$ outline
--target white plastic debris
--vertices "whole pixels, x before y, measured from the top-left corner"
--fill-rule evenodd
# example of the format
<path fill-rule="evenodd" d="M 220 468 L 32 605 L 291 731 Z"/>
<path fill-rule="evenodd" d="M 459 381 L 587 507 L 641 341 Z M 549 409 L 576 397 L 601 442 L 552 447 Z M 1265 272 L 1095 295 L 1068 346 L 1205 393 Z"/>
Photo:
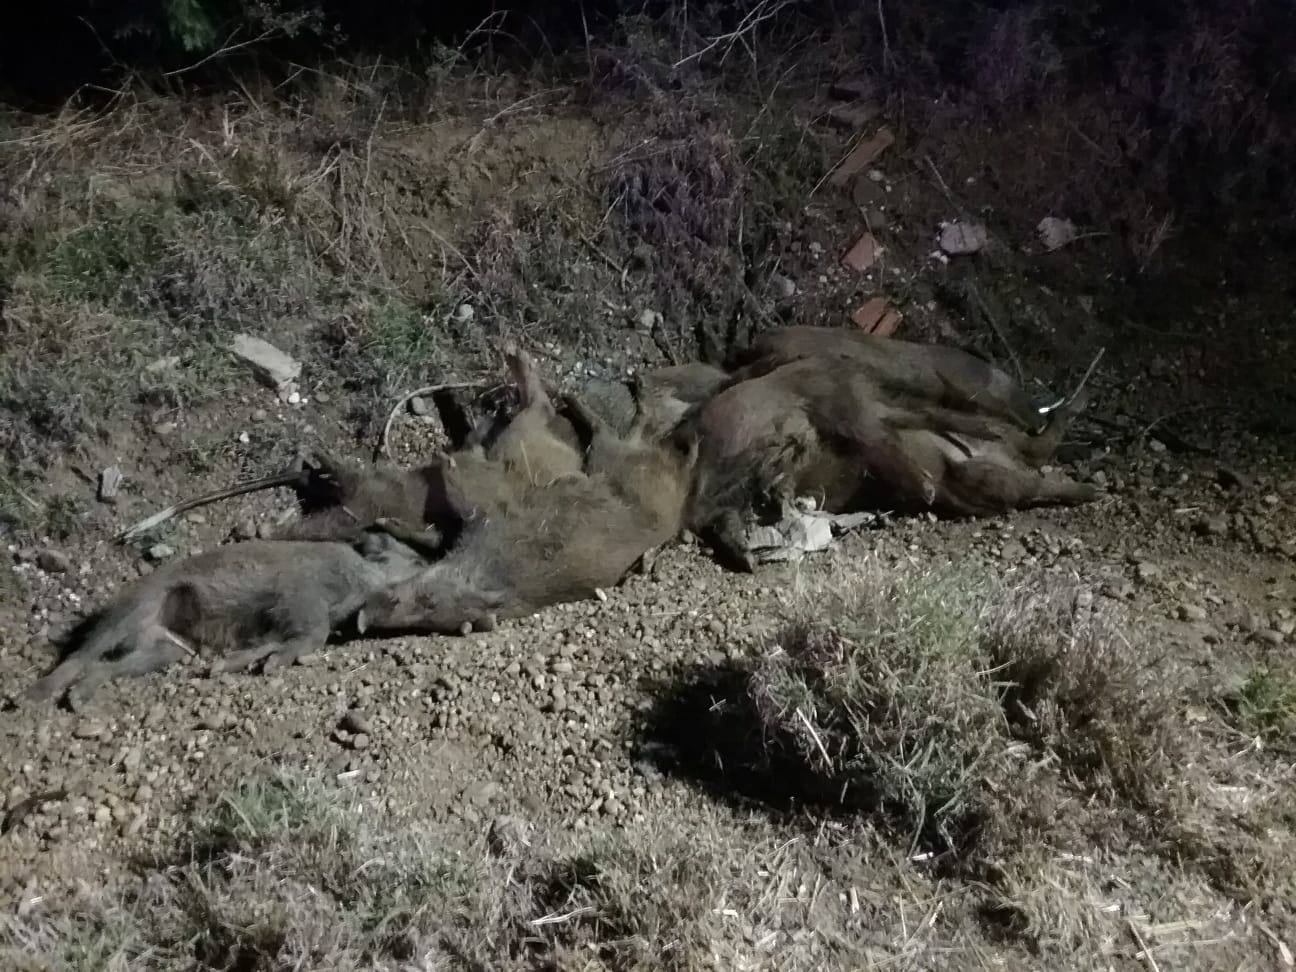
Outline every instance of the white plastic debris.
<path fill-rule="evenodd" d="M 1042 245 L 1049 251 L 1054 251 L 1073 242 L 1077 237 L 1077 231 L 1075 225 L 1068 219 L 1051 216 L 1045 216 L 1037 226 L 1037 234 Z"/>
<path fill-rule="evenodd" d="M 760 563 L 800 561 L 806 554 L 828 549 L 836 537 L 876 520 L 872 513 L 831 514 L 816 510 L 812 499 L 801 498 L 784 506 L 780 520 L 772 525 L 753 525 L 748 528 L 745 537 L 748 549 L 754 558 Z"/>

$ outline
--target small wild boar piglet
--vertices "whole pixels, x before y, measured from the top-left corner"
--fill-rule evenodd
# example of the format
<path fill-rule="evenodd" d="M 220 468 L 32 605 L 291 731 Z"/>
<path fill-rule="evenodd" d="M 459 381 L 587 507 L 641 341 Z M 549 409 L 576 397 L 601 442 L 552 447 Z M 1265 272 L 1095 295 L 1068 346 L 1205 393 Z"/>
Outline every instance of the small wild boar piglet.
<path fill-rule="evenodd" d="M 640 444 L 613 473 L 569 476 L 526 489 L 509 508 L 472 519 L 450 552 L 410 580 L 378 591 L 369 598 L 357 621 L 362 628 L 453 633 L 490 627 L 497 618 L 524 617 L 550 605 L 589 598 L 597 589 L 614 587 L 643 555 L 679 533 L 697 448 L 690 434 L 674 434 L 660 441 Z M 400 540 L 418 548 L 420 536 L 399 523 L 384 524 Z"/>
<path fill-rule="evenodd" d="M 245 669 L 262 660 L 266 671 L 323 647 L 331 631 L 352 616 L 374 592 L 409 579 L 426 565 L 426 560 L 382 530 L 367 531 L 355 545 L 336 542 L 257 541 L 225 546 L 167 566 L 138 581 L 91 621 L 80 644 L 26 693 L 29 699 L 46 700 L 68 693 L 73 703 L 86 700 L 105 680 L 157 671 L 197 652 L 188 641 L 214 647 L 242 646 L 215 662 L 213 671 Z"/>
<path fill-rule="evenodd" d="M 579 473 L 582 467 L 581 445 L 571 422 L 556 410 L 531 359 L 512 344 L 504 352 L 522 407 L 507 423 L 478 427 L 462 449 L 437 457 L 424 466 L 409 471 L 394 468 L 342 469 L 339 463 L 331 462 L 336 486 L 321 510 L 313 510 L 285 534 L 288 539 L 351 539 L 365 524 L 384 518 L 412 524 L 421 523 L 441 531 L 443 547 L 451 544 L 465 520 L 474 514 L 495 512 L 532 485 L 543 485 L 561 476 Z"/>

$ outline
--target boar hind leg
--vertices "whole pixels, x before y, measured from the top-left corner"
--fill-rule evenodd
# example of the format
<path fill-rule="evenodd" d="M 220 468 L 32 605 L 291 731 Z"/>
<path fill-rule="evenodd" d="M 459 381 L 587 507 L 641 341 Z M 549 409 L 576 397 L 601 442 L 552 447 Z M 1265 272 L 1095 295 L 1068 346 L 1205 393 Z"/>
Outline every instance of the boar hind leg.
<path fill-rule="evenodd" d="M 535 408 L 552 413 L 553 408 L 539 373 L 531 359 L 513 342 L 509 342 L 504 349 L 504 354 L 511 378 L 519 393 L 520 401 L 523 410 Z"/>
<path fill-rule="evenodd" d="M 1004 373 L 984 362 L 968 363 L 962 367 L 956 362 L 937 367 L 937 372 L 944 387 L 946 399 L 959 407 L 987 414 L 1011 423 L 1022 431 L 1035 432 L 1044 426 L 1044 420 L 1036 411 L 1026 391 Z"/>
<path fill-rule="evenodd" d="M 387 517 L 375 520 L 366 528 L 383 533 L 408 547 L 416 553 L 430 559 L 437 559 L 444 553 L 442 537 L 434 531 L 419 530 L 396 518 Z"/>
<path fill-rule="evenodd" d="M 617 447 L 624 440 L 606 420 L 587 405 L 583 400 L 573 395 L 563 395 L 561 399 L 562 408 L 561 414 L 566 419 L 575 435 L 579 448 L 584 451 L 584 468 L 587 473 L 610 471 L 606 468 L 600 468 L 596 470 L 590 467 L 604 467 L 618 455 Z M 637 419 L 628 435 L 634 436 L 642 429 Z"/>
<path fill-rule="evenodd" d="M 956 506 L 971 512 L 1006 512 L 1035 506 L 1076 505 L 1093 499 L 1097 493 L 1093 487 L 1057 474 L 1046 475 L 1021 466 L 984 459 L 976 459 L 953 464 L 949 467 L 946 481 L 947 497 Z"/>
<path fill-rule="evenodd" d="M 69 704 L 74 710 L 85 704 L 101 685 L 108 681 L 121 677 L 139 676 L 164 669 L 188 656 L 191 650 L 169 632 L 163 632 L 149 639 L 143 639 L 119 657 L 108 660 L 98 660 L 87 663 L 76 673 L 66 689 Z"/>
<path fill-rule="evenodd" d="M 269 672 L 323 647 L 327 640 L 330 630 L 328 604 L 316 595 L 299 596 L 286 598 L 270 609 L 267 619 L 267 638 L 254 646 L 231 652 L 213 664 L 211 673 L 246 670 L 259 663 L 263 672 Z"/>
<path fill-rule="evenodd" d="M 567 394 L 561 397 L 563 411 L 568 419 L 578 431 L 579 436 L 584 440 L 589 441 L 600 433 L 609 433 L 610 431 L 604 420 L 580 399 L 576 396 Z"/>
<path fill-rule="evenodd" d="M 254 647 L 231 652 L 212 664 L 211 675 L 235 671 L 246 671 L 261 662 L 261 672 L 268 673 L 278 668 L 291 664 L 299 658 L 320 649 L 326 644 L 327 626 L 322 634 L 318 632 L 287 639 L 266 641 Z"/>
<path fill-rule="evenodd" d="M 27 699 L 34 701 L 45 701 L 59 698 L 82 676 L 90 662 L 84 657 L 72 653 L 53 670 L 31 685 L 25 695 Z"/>
<path fill-rule="evenodd" d="M 1090 484 L 1077 482 L 1061 474 L 1051 473 L 1040 477 L 1034 494 L 1026 505 L 1040 506 L 1053 505 L 1078 505 L 1092 501 L 1098 496 L 1098 490 Z"/>

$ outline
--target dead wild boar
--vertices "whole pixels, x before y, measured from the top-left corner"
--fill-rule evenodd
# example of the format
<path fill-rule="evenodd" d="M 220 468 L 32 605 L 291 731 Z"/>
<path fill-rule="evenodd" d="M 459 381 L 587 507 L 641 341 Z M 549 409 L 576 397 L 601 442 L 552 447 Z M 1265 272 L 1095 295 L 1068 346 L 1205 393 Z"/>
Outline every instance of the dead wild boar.
<path fill-rule="evenodd" d="M 741 542 L 743 519 L 766 499 L 773 504 L 794 495 L 814 495 L 821 509 L 838 514 L 868 509 L 929 510 L 946 515 L 986 514 L 1030 506 L 1084 502 L 1094 496 L 1093 489 L 1056 474 L 1042 475 L 1038 469 L 1051 458 L 1082 398 L 1051 414 L 1043 431 L 1033 435 L 1012 419 L 967 408 L 967 401 L 954 408 L 878 382 L 870 369 L 844 367 L 827 356 L 797 359 L 730 385 L 685 418 L 702 443 L 687 523 L 705 536 L 728 565 L 746 570 L 752 567 Z"/>
<path fill-rule="evenodd" d="M 427 561 L 383 530 L 370 530 L 355 544 L 329 542 L 256 541 L 226 546 L 171 564 L 136 582 L 90 622 L 79 645 L 50 672 L 28 688 L 27 698 L 44 701 L 68 693 L 71 701 L 84 701 L 106 680 L 159 670 L 197 652 L 190 642 L 214 646 L 244 645 L 215 662 L 212 671 L 241 670 L 260 662 L 267 671 L 323 646 L 331 631 L 353 615 L 374 592 L 414 577 Z"/>
<path fill-rule="evenodd" d="M 732 378 L 733 383 L 763 374 L 794 361 L 810 358 L 833 358 L 858 372 L 863 370 L 885 397 L 925 403 L 929 406 L 996 417 L 1031 432 L 1041 431 L 1045 423 L 1028 394 L 1007 374 L 994 365 L 958 348 L 911 342 L 844 328 L 794 326 L 767 330 L 758 335 L 747 350 L 735 357 L 739 367 Z"/>
<path fill-rule="evenodd" d="M 295 491 L 303 516 L 278 534 L 280 539 L 355 542 L 366 524 L 381 518 L 428 525 L 444 533 L 448 543 L 469 514 L 498 507 L 526 486 L 582 470 L 582 445 L 570 421 L 555 409 L 530 359 L 515 347 L 509 347 L 505 355 L 519 391 L 521 408 L 509 421 L 479 425 L 461 449 L 413 469 L 347 463 L 323 453 L 309 459 L 303 455 L 286 471 L 197 497 L 164 509 L 119 535 L 118 540 L 129 540 L 182 512 L 230 498 L 270 488 L 287 487 Z"/>
<path fill-rule="evenodd" d="M 369 628 L 452 633 L 491 627 L 496 618 L 524 617 L 550 605 L 588 598 L 598 589 L 615 586 L 645 553 L 672 538 L 680 529 L 698 447 L 690 433 L 677 433 L 660 440 L 629 446 L 613 469 L 591 475 L 567 476 L 525 489 L 513 504 L 495 514 L 471 518 L 451 551 L 410 580 L 375 592 L 363 609 L 357 623 Z M 384 524 L 399 540 L 419 548 L 419 535 L 399 523 Z M 606 443 L 593 445 L 596 466 L 612 451 Z"/>
<path fill-rule="evenodd" d="M 349 527 L 383 518 L 435 526 L 450 538 L 470 515 L 497 510 L 527 488 L 581 472 L 583 462 L 581 444 L 571 422 L 555 408 L 531 359 L 512 344 L 504 353 L 519 394 L 521 410 L 500 427 L 475 431 L 462 449 L 437 457 L 424 466 L 411 470 L 374 468 L 337 475 L 338 484 L 330 503 L 309 515 L 287 535 L 298 539 L 347 538 Z"/>

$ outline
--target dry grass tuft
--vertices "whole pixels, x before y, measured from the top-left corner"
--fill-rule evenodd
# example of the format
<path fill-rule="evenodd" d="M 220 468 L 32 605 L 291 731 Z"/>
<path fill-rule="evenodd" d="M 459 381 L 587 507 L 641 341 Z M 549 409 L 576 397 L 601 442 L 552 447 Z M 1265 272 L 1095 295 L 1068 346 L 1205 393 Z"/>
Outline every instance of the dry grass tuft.
<path fill-rule="evenodd" d="M 750 691 L 771 745 L 794 751 L 848 807 L 878 807 L 893 817 L 915 845 L 957 847 L 989 808 L 986 779 L 1001 779 L 1015 761 L 979 640 L 982 607 L 980 590 L 954 573 L 901 576 L 871 565 L 854 572 L 837 587 L 804 593 L 774 650 L 752 676 Z"/>
<path fill-rule="evenodd" d="M 1046 575 L 999 595 L 987 617 L 981 640 L 1004 688 L 1001 701 L 1014 736 L 1030 743 L 1037 751 L 1055 754 L 1067 773 L 1088 784 L 1114 787 L 1120 795 L 1139 803 L 1148 800 L 1169 774 L 1176 750 L 1172 728 L 1177 705 L 1160 660 L 1135 651 L 1111 609 L 1095 603 L 1091 592 L 1063 578 Z"/>
<path fill-rule="evenodd" d="M 10 967 L 23 958 L 43 968 L 170 969 L 182 967 L 258 969 L 561 968 L 674 969 L 754 967 L 774 949 L 795 968 L 815 968 L 834 953 L 858 954 L 840 934 L 850 910 L 842 894 L 812 900 L 806 885 L 824 886 L 830 863 L 846 879 L 860 866 L 865 852 L 850 839 L 833 840 L 814 856 L 796 840 L 773 842 L 718 810 L 703 810 L 682 823 L 673 817 L 579 836 L 532 834 L 530 844 L 492 842 L 489 838 L 392 819 L 365 806 L 355 793 L 283 773 L 225 794 L 196 820 L 193 834 L 176 857 L 143 861 L 133 882 L 123 889 L 90 893 L 78 901 L 0 917 L 0 960 Z"/>
<path fill-rule="evenodd" d="M 192 839 L 177 861 L 156 861 L 145 867 L 138 883 L 119 896 L 99 895 L 65 910 L 6 919 L 0 929 L 0 953 L 39 955 L 58 968 L 176 968 L 196 960 L 204 968 L 395 968 L 418 957 L 468 955 L 491 948 L 502 935 L 502 911 L 512 900 L 505 875 L 480 848 L 453 852 L 424 831 L 396 828 L 383 833 L 368 825 L 362 807 L 349 795 L 299 778 L 281 776 L 251 783 L 226 795 L 196 823 Z"/>
<path fill-rule="evenodd" d="M 801 593 L 773 650 L 752 675 L 749 690 L 770 746 L 795 759 L 846 807 L 881 811 L 914 847 L 956 851 L 974 865 L 980 855 L 1047 824 L 1048 812 L 1075 786 L 1139 808 L 1151 805 L 1175 766 L 1171 727 L 1177 699 L 1159 683 L 1156 664 L 1133 656 L 1120 627 L 1076 585 L 1048 574 L 1006 587 L 953 570 L 914 572 L 868 564 L 828 588 Z"/>
<path fill-rule="evenodd" d="M 782 779 L 804 778 L 805 799 L 866 815 L 912 856 L 935 863 L 933 872 L 975 890 L 968 903 L 979 929 L 992 941 L 1015 942 L 1041 955 L 1098 961 L 1119 909 L 1109 875 L 1119 870 L 1127 894 L 1157 894 L 1162 912 L 1199 914 L 1202 928 L 1219 921 L 1219 898 L 1285 913 L 1291 899 L 1289 875 L 1296 853 L 1291 816 L 1283 809 L 1291 775 L 1258 745 L 1237 753 L 1235 734 L 1221 741 L 1181 717 L 1188 691 L 1170 664 L 1127 636 L 1128 622 L 1074 581 L 1048 572 L 1003 583 L 952 569 L 924 570 L 868 564 L 844 571 L 827 586 L 799 592 L 772 650 L 749 676 L 748 695 Z M 1289 688 L 1266 673 L 1252 676 L 1235 702 L 1233 711 L 1263 737 L 1289 716 Z"/>

